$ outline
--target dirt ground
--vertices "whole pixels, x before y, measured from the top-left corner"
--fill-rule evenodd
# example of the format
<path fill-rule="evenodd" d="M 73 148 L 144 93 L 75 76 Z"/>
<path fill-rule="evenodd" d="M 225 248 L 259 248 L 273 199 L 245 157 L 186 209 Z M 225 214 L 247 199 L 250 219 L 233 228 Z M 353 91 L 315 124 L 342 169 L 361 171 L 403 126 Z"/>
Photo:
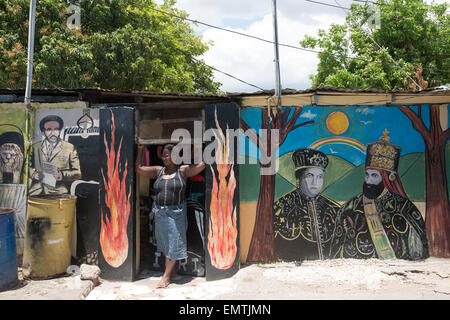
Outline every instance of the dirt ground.
<path fill-rule="evenodd" d="M 233 278 L 231 291 L 217 295 L 212 299 L 271 299 L 275 300 L 312 299 L 330 299 L 334 300 L 353 299 L 408 300 L 412 299 L 433 300 L 450 300 L 450 259 L 430 258 L 423 261 L 388 260 L 370 259 L 366 260 L 346 259 L 319 261 L 307 261 L 300 263 L 253 264 L 242 266 L 240 270 Z"/>
<path fill-rule="evenodd" d="M 90 281 L 82 281 L 77 277 L 64 277 L 40 281 L 22 280 L 19 272 L 19 284 L 16 288 L 0 293 L 0 300 L 78 300 L 82 299 L 91 300 L 183 300 L 187 302 L 195 300 L 200 304 L 213 300 L 226 302 L 232 300 L 248 301 L 253 300 L 271 300 L 292 301 L 297 307 L 295 300 L 445 300 L 450 303 L 450 259 L 430 258 L 422 261 L 388 260 L 371 259 L 367 260 L 347 259 L 318 261 L 286 262 L 267 264 L 242 264 L 240 270 L 230 278 L 213 281 L 206 281 L 205 277 L 178 276 L 166 289 L 155 289 L 162 275 L 162 272 L 150 271 L 142 272 L 134 282 L 120 282 L 101 280 L 100 284 L 94 287 Z"/>

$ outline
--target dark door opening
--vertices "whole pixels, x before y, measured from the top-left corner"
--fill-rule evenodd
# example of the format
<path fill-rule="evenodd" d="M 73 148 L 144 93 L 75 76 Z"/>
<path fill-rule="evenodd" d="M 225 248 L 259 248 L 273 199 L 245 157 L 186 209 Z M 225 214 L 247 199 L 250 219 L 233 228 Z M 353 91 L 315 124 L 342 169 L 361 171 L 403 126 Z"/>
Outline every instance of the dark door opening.
<path fill-rule="evenodd" d="M 205 234 L 205 186 L 204 171 L 198 175 L 188 178 L 186 189 L 187 219 L 188 220 L 187 237 L 187 244 L 188 258 L 177 262 L 177 272 L 182 275 L 201 276 L 205 276 L 205 247 L 206 243 Z M 163 272 L 165 267 L 165 258 L 162 253 L 157 251 L 155 233 L 154 217 L 151 211 L 154 197 L 153 188 L 155 180 L 151 179 L 146 185 L 148 189 L 144 197 L 141 192 L 140 201 L 140 264 L 139 273 L 146 270 Z M 150 165 L 163 165 L 162 161 L 160 157 L 163 145 L 147 145 L 144 154 L 144 163 L 150 159 Z"/>

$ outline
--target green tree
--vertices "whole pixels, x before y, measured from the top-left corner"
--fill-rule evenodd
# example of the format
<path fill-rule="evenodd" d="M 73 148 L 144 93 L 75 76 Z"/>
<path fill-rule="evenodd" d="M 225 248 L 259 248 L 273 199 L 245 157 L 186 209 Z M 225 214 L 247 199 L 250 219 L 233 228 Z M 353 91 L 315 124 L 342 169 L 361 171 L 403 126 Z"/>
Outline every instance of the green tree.
<path fill-rule="evenodd" d="M 450 30 L 449 17 L 446 13 L 448 5 L 426 5 L 422 0 L 378 0 L 380 14 L 379 27 L 369 32 L 363 31 L 361 27 L 372 15 L 367 5 L 352 5 L 344 25 L 332 25 L 328 31 L 320 30 L 317 38 L 307 36 L 300 44 L 312 48 L 320 47 L 325 51 L 319 54 L 319 62 L 317 74 L 311 76 L 314 86 L 328 85 L 353 89 L 372 88 L 386 90 L 407 88 L 416 89 L 448 84 L 450 65 Z M 412 127 L 419 132 L 425 144 L 426 196 L 426 226 L 430 255 L 440 257 L 450 258 L 450 207 L 448 193 L 445 151 L 450 133 L 448 128 L 441 128 L 441 110 L 449 107 L 446 105 L 431 105 L 428 113 L 423 113 L 420 105 L 417 113 L 409 106 L 397 106 L 411 122 Z M 425 124 L 427 116 L 430 124 L 427 128 Z M 349 55 L 358 59 L 348 59 Z M 386 53 L 396 62 L 392 61 Z"/>
<path fill-rule="evenodd" d="M 76 1 L 81 10 L 80 15 L 81 21 L 80 28 L 68 28 L 67 20 L 74 13 L 66 11 L 70 4 L 64 0 L 37 0 L 33 87 L 43 88 L 53 87 L 72 88 L 99 87 L 107 89 L 130 89 L 156 92 L 169 91 L 207 93 L 215 93 L 219 91 L 220 83 L 214 82 L 212 70 L 199 61 L 199 57 L 208 50 L 210 43 L 204 43 L 201 37 L 195 35 L 190 25 L 181 19 L 146 8 L 151 7 L 180 16 L 186 17 L 187 13 L 174 8 L 175 1 L 169 0 L 159 7 L 151 0 L 108 0 Z M 0 0 L 0 87 L 17 88 L 25 88 L 26 74 L 29 0 Z"/>
<path fill-rule="evenodd" d="M 303 47 L 314 48 L 320 48 L 323 52 L 318 54 L 319 62 L 316 74 L 311 75 L 312 86 L 334 86 L 354 89 L 371 88 L 386 90 L 407 88 L 412 90 L 417 88 L 418 80 L 415 76 L 418 72 L 422 72 L 424 86 L 435 86 L 444 85 L 449 82 L 450 58 L 450 30 L 449 17 L 446 13 L 448 4 L 428 5 L 421 0 L 378 0 L 375 8 L 370 2 L 363 5 L 353 3 L 347 15 L 345 25 L 334 24 L 327 30 L 320 30 L 316 37 L 306 36 L 300 43 Z M 379 11 L 379 19 L 372 19 L 375 11 Z M 368 25 L 377 26 L 369 29 Z M 357 59 L 348 59 L 353 56 Z M 389 54 L 396 63 L 391 60 Z"/>

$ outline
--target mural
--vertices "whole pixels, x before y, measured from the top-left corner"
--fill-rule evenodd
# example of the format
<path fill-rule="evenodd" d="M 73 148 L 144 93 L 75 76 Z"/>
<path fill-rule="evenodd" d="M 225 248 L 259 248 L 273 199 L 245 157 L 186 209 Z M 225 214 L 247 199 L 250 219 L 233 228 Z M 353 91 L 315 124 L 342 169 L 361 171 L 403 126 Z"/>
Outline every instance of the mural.
<path fill-rule="evenodd" d="M 64 122 L 63 118 L 57 114 L 58 110 L 51 110 L 51 114 L 41 116 L 48 110 L 38 110 L 36 116 L 36 128 L 39 128 L 39 134 L 36 134 L 33 146 L 31 168 L 30 172 L 31 184 L 29 188 L 29 195 L 54 194 L 65 194 L 69 193 L 71 183 L 76 180 L 81 179 L 81 173 L 78 153 L 75 147 L 72 143 L 63 140 L 61 133 L 64 133 Z M 64 110 L 60 110 L 59 113 L 64 112 Z"/>
<path fill-rule="evenodd" d="M 76 241 L 72 248 L 72 255 L 81 263 L 98 264 L 98 237 L 100 220 L 98 199 L 99 181 L 99 174 L 98 170 L 100 142 L 99 127 L 99 110 L 82 108 L 46 108 L 44 104 L 36 113 L 34 131 L 34 141 L 31 162 L 29 195 L 48 194 L 69 194 L 77 196 L 76 207 Z"/>
<path fill-rule="evenodd" d="M 297 184 L 296 189 L 281 197 L 274 203 L 274 240 L 275 250 L 279 258 L 285 261 L 295 261 L 309 259 L 325 259 L 329 257 L 330 245 L 335 225 L 336 215 L 341 205 L 321 194 L 324 178 L 325 170 L 328 164 L 328 157 L 322 152 L 312 149 L 297 149 L 292 156 Z"/>
<path fill-rule="evenodd" d="M 237 144 L 232 142 L 233 137 L 226 129 L 238 129 L 238 107 L 234 104 L 220 104 L 218 105 L 207 105 L 205 109 L 205 130 L 214 129 L 214 140 L 209 146 L 215 146 L 214 151 L 215 162 L 205 169 L 206 190 L 205 197 L 207 232 L 205 237 L 207 242 L 206 259 L 206 280 L 212 280 L 230 276 L 239 270 L 239 253 L 238 230 L 239 208 L 238 167 L 233 159 L 237 159 Z M 206 146 L 205 152 L 210 148 Z"/>
<path fill-rule="evenodd" d="M 365 168 L 365 177 L 363 187 L 363 192 L 347 201 L 339 212 L 336 222 L 334 237 L 331 243 L 331 258 L 371 258 L 392 259 L 399 258 L 411 260 L 423 259 L 429 257 L 428 244 L 423 217 L 414 204 L 410 201 L 405 193 L 398 174 L 398 165 L 400 154 L 400 148 L 390 143 L 385 129 L 384 134 L 379 141 L 368 144 Z"/>
<path fill-rule="evenodd" d="M 99 240 L 100 246 L 99 265 L 102 271 L 102 276 L 106 279 L 133 281 L 135 274 L 135 251 L 134 247 L 136 227 L 135 223 L 134 174 L 134 109 L 125 107 L 111 108 L 100 109 L 100 133 L 103 140 L 101 155 L 100 213 L 101 211 L 100 236 Z"/>
<path fill-rule="evenodd" d="M 448 208 L 448 177 L 446 173 L 449 163 L 448 122 L 448 107 L 423 105 L 402 107 L 375 106 L 317 107 L 284 107 L 272 112 L 266 108 L 246 108 L 241 111 L 241 127 L 245 132 L 249 129 L 280 128 L 280 134 L 277 150 L 278 171 L 271 178 L 260 175 L 262 144 L 251 134 L 241 135 L 240 149 L 241 165 L 241 225 L 246 227 L 241 230 L 242 261 L 259 261 L 321 259 L 343 257 L 364 258 L 368 257 L 414 259 L 422 259 L 432 255 L 444 257 L 448 256 L 447 244 L 450 240 L 450 222 L 441 210 Z M 267 225 L 269 214 L 272 222 L 271 233 L 261 231 L 260 224 Z M 437 145 L 442 145 L 440 153 L 433 156 L 429 152 L 436 152 Z M 269 205 L 273 208 L 268 213 L 259 209 Z M 434 163 L 435 177 L 429 168 L 429 161 Z M 438 199 L 430 193 L 430 188 L 442 196 Z M 268 127 L 265 121 L 282 124 Z M 273 180 L 273 188 L 267 188 L 269 178 Z M 435 142 L 430 138 L 434 131 L 436 135 Z M 441 221 L 443 225 L 437 226 L 435 221 Z"/>
<path fill-rule="evenodd" d="M 16 245 L 19 265 L 21 263 L 21 257 L 23 253 L 26 218 L 26 174 L 26 163 L 29 158 L 27 152 L 28 113 L 24 104 L 0 104 L 0 112 L 1 116 L 0 127 L 0 207 L 9 208 L 14 208 L 14 218 Z"/>
<path fill-rule="evenodd" d="M 22 134 L 17 132 L 11 131 L 1 133 L 0 138 L 0 182 L 4 184 L 17 184 L 21 183 L 23 171 L 24 163 L 24 139 Z"/>

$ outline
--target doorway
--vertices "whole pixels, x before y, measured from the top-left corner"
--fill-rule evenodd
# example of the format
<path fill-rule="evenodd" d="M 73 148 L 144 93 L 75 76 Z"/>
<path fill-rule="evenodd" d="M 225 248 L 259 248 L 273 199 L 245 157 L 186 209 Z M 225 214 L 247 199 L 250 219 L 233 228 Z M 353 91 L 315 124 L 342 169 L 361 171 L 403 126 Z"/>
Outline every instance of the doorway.
<path fill-rule="evenodd" d="M 206 243 L 205 234 L 205 172 L 203 171 L 195 176 L 188 178 L 186 188 L 186 197 L 188 228 L 187 229 L 187 250 L 188 258 L 177 262 L 177 270 L 178 274 L 200 277 L 205 276 L 205 247 Z M 151 210 L 154 199 L 153 185 L 155 181 L 154 179 L 146 179 L 141 177 L 139 188 L 140 195 L 139 199 L 140 217 L 140 256 L 139 273 L 146 271 L 146 270 L 163 272 L 165 267 L 165 258 L 162 253 L 157 251 L 155 234 L 154 215 Z M 143 165 L 150 165 L 162 166 L 161 154 L 163 145 L 159 144 L 145 145 Z"/>

